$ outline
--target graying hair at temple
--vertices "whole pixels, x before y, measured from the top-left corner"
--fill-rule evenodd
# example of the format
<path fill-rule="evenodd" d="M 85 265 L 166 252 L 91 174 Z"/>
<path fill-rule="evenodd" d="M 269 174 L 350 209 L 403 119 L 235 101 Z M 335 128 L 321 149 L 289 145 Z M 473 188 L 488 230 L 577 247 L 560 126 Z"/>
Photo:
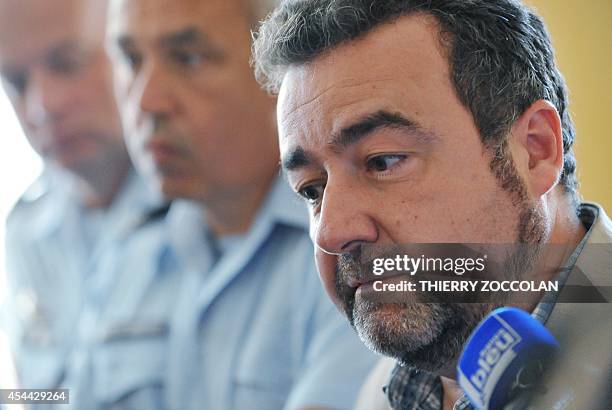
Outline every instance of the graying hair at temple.
<path fill-rule="evenodd" d="M 555 106 L 561 118 L 563 133 L 564 165 L 559 181 L 575 206 L 578 202 L 575 156 L 572 148 L 575 137 L 574 127 L 568 111 L 568 100 L 565 82 L 556 65 L 550 38 L 541 18 L 520 2 L 511 0 L 288 0 L 283 2 L 264 23 L 256 36 L 253 48 L 253 61 L 258 81 L 270 92 L 277 93 L 286 70 L 291 66 L 312 61 L 328 50 L 363 36 L 379 26 L 413 13 L 425 13 L 435 17 L 440 27 L 440 42 L 449 62 L 453 85 L 460 100 L 471 112 L 484 145 L 496 153 L 496 157 L 505 156 L 507 148 L 507 137 L 513 123 L 532 103 L 540 99 L 547 100 Z M 499 173 L 499 162 L 490 164 L 494 172 Z"/>

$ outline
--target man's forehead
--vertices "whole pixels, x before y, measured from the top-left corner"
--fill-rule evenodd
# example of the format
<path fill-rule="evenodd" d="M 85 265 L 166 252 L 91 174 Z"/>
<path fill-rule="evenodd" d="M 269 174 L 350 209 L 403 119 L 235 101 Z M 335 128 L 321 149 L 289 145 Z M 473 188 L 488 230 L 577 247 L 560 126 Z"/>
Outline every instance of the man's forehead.
<path fill-rule="evenodd" d="M 228 10 L 236 0 L 209 0 L 205 1 L 195 0 L 111 0 L 109 19 L 109 30 L 111 35 L 118 36 L 137 36 L 147 39 L 154 39 L 164 35 L 181 31 L 188 27 L 200 27 L 203 32 L 212 31 L 211 21 L 218 22 L 225 15 L 229 17 Z"/>
<path fill-rule="evenodd" d="M 347 66 L 334 66 L 318 60 L 313 63 L 291 67 L 284 77 L 279 94 L 279 114 L 283 120 L 302 115 L 303 112 L 315 113 L 325 107 L 332 108 L 334 112 L 351 109 L 361 105 L 368 105 L 370 100 L 377 101 L 388 99 L 400 99 L 403 93 L 402 89 L 397 87 L 397 79 L 387 73 L 371 71 L 362 75 L 354 75 L 350 70 L 346 70 Z M 320 62 L 327 65 L 326 72 L 316 65 Z"/>
<path fill-rule="evenodd" d="M 325 117 L 328 121 L 325 132 L 331 132 L 334 126 L 353 111 L 372 109 L 387 109 L 395 112 L 394 104 L 402 104 L 415 110 L 419 108 L 419 96 L 436 91 L 441 86 L 450 89 L 451 85 L 447 61 L 442 52 L 437 33 L 437 26 L 433 18 L 420 14 L 400 18 L 393 23 L 386 24 L 358 39 L 335 47 L 318 56 L 314 61 L 289 67 L 283 79 L 279 93 L 278 114 L 282 137 L 285 131 L 302 126 L 306 120 L 308 127 L 320 127 Z"/>
<path fill-rule="evenodd" d="M 406 94 L 393 78 L 381 76 L 371 78 L 364 82 L 351 78 L 345 78 L 334 85 L 317 89 L 317 93 L 309 94 L 308 91 L 313 79 L 307 72 L 299 75 L 295 72 L 287 74 L 286 85 L 292 85 L 280 90 L 278 109 L 279 113 L 279 144 L 283 161 L 303 149 L 310 157 L 313 153 L 323 150 L 336 151 L 337 142 L 343 132 L 368 118 L 372 119 L 382 112 L 412 117 L 410 108 L 418 110 L 419 100 Z M 412 99 L 414 104 L 403 104 Z M 316 89 L 314 83 L 311 88 Z"/>
<path fill-rule="evenodd" d="M 21 0 L 17 1 L 11 0 L 0 0 L 0 15 L 3 21 L 9 23 L 11 19 L 22 20 L 29 18 L 37 18 L 41 19 L 45 16 L 69 16 L 74 11 L 82 9 L 86 5 L 87 1 L 77 0 L 55 0 L 51 2 L 47 0 Z M 34 29 L 32 26 L 28 29 Z"/>
<path fill-rule="evenodd" d="M 178 14 L 188 16 L 198 11 L 198 2 L 194 0 L 110 0 L 110 13 L 113 18 L 122 17 L 146 19 L 159 18 L 165 16 L 171 18 Z"/>
<path fill-rule="evenodd" d="M 278 99 L 283 100 L 283 107 L 279 114 L 288 115 L 298 108 L 316 102 L 327 95 L 344 95 L 349 99 L 370 89 L 376 92 L 386 92 L 385 88 L 395 88 L 407 82 L 424 84 L 431 81 L 431 72 L 437 70 L 439 76 L 449 78 L 446 59 L 443 57 L 440 44 L 437 39 L 437 27 L 432 17 L 420 14 L 415 14 L 404 17 L 375 29 L 358 39 L 335 47 L 322 53 L 314 61 L 289 67 L 282 81 Z"/>
<path fill-rule="evenodd" d="M 186 16 L 193 13 L 192 9 L 194 6 L 190 0 L 111 0 L 110 4 L 108 17 L 110 34 L 116 36 L 126 36 L 138 34 L 142 36 L 156 36 L 159 32 L 172 29 L 179 17 L 183 17 L 180 23 L 183 24 Z"/>
<path fill-rule="evenodd" d="M 101 2 L 96 1 L 92 2 L 80 0 L 25 0 L 21 1 L 5 0 L 0 0 L 0 59 L 10 64 L 14 60 L 19 63 L 27 63 L 26 60 L 39 58 L 56 48 L 68 43 L 75 44 L 85 44 L 90 40 L 97 41 L 101 40 L 103 29 L 104 21 L 91 22 L 91 16 L 96 14 L 99 21 L 99 12 Z"/>

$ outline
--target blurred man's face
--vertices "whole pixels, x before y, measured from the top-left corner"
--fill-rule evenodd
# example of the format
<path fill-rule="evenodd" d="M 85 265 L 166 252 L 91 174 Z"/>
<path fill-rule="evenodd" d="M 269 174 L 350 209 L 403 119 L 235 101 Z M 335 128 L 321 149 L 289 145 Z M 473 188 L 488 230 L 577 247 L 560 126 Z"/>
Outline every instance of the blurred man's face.
<path fill-rule="evenodd" d="M 112 89 L 112 77 L 109 63 L 104 52 L 103 20 L 94 21 L 86 20 L 89 15 L 102 18 L 99 13 L 89 13 L 81 0 L 0 0 L 0 72 L 4 86 L 32 146 L 45 160 L 78 173 L 86 173 L 94 169 L 98 171 L 117 157 L 127 158 Z"/>
<path fill-rule="evenodd" d="M 278 114 L 281 157 L 291 187 L 309 203 L 312 237 L 315 242 L 318 268 L 327 292 L 349 317 L 366 343 L 380 352 L 420 366 L 434 368 L 455 355 L 472 328 L 491 307 L 486 305 L 428 304 L 408 291 L 405 303 L 373 303 L 362 296 L 371 289 L 355 264 L 356 255 L 367 245 L 396 245 L 418 243 L 514 243 L 520 240 L 538 242 L 542 233 L 538 218 L 522 196 L 503 189 L 490 167 L 492 156 L 483 146 L 471 114 L 458 100 L 450 79 L 449 68 L 440 46 L 432 19 L 421 16 L 409 16 L 378 29 L 359 40 L 338 47 L 311 63 L 290 68 L 283 81 L 279 96 Z M 515 186 L 515 192 L 521 192 L 521 186 Z"/>
<path fill-rule="evenodd" d="M 116 68 L 116 89 L 132 158 L 143 173 L 151 178 L 169 199 L 180 197 L 204 201 L 233 197 L 252 188 L 265 172 L 268 176 L 278 157 L 274 132 L 274 101 L 258 88 L 249 65 L 250 51 L 250 14 L 241 1 L 225 0 L 117 0 L 112 3 L 109 21 L 109 46 Z"/>

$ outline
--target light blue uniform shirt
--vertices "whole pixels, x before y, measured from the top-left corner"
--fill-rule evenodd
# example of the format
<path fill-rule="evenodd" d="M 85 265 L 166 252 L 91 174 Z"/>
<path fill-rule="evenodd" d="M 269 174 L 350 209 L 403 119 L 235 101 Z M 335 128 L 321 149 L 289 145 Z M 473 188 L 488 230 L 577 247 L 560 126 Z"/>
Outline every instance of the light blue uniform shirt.
<path fill-rule="evenodd" d="M 277 180 L 246 235 L 221 239 L 222 257 L 207 229 L 201 206 L 187 201 L 174 201 L 165 221 L 147 225 L 124 242 L 114 258 L 101 258 L 110 261 L 104 271 L 116 273 L 105 276 L 116 278 L 113 292 L 100 292 L 111 296 L 102 309 L 81 321 L 81 345 L 72 358 L 73 367 L 67 380 L 67 387 L 72 386 L 71 399 L 77 409 L 150 409 L 271 410 L 311 405 L 343 409 L 351 407 L 359 388 L 376 359 L 364 346 L 324 293 L 314 265 L 313 246 L 307 234 L 307 215 L 284 181 Z"/>
<path fill-rule="evenodd" d="M 6 253 L 9 290 L 3 316 L 3 321 L 10 339 L 20 384 L 24 388 L 53 388 L 62 380 L 68 356 L 73 346 L 75 325 L 80 313 L 89 279 L 89 272 L 98 254 L 103 253 L 105 248 L 121 240 L 158 202 L 134 173 L 130 174 L 110 207 L 104 211 L 91 211 L 83 208 L 70 189 L 71 181 L 47 170 L 24 195 L 13 209 L 7 220 Z"/>
<path fill-rule="evenodd" d="M 185 274 L 178 299 L 169 340 L 168 367 L 166 395 L 167 407 L 175 409 L 253 410 L 288 409 L 315 406 L 343 409 L 351 408 L 359 388 L 376 360 L 375 355 L 366 349 L 324 292 L 314 264 L 313 245 L 308 235 L 308 221 L 306 211 L 284 181 L 278 178 L 251 227 L 241 240 L 223 241 L 223 255 L 215 261 L 218 247 L 206 233 L 205 224 L 198 209 L 185 203 L 176 203 L 171 210 L 168 220 L 172 246 L 167 255 Z"/>
<path fill-rule="evenodd" d="M 124 240 L 107 249 L 99 258 L 93 270 L 87 294 L 88 301 L 84 304 L 81 315 L 75 326 L 75 345 L 69 358 L 68 370 L 61 387 L 70 389 L 71 406 L 55 407 L 59 409 L 154 409 L 163 406 L 162 386 L 166 366 L 167 344 L 169 321 L 173 311 L 181 279 L 180 271 L 163 269 L 164 248 L 167 242 L 164 218 L 159 218 L 142 225 Z"/>

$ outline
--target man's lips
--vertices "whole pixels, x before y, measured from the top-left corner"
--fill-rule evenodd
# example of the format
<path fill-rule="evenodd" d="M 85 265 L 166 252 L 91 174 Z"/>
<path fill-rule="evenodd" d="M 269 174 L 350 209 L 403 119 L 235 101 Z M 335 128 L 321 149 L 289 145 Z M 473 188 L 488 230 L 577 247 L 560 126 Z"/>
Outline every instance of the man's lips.
<path fill-rule="evenodd" d="M 362 286 L 371 286 L 376 281 L 381 281 L 386 282 L 384 281 L 398 280 L 395 278 L 401 277 L 405 277 L 409 275 L 401 273 L 393 273 L 395 274 L 375 275 L 368 275 L 367 277 L 359 278 L 350 278 L 347 280 L 347 284 L 351 289 L 356 290 Z"/>
<path fill-rule="evenodd" d="M 351 281 L 351 285 L 356 286 L 351 288 L 352 291 L 355 298 L 374 300 L 381 302 L 390 296 L 393 297 L 398 297 L 392 292 L 380 292 L 380 288 L 375 292 L 374 282 L 381 282 L 384 284 L 398 284 L 405 280 L 409 280 L 410 276 L 403 273 L 394 273 L 390 274 L 371 276 L 357 280 Z"/>
<path fill-rule="evenodd" d="M 372 277 L 370 278 L 350 278 L 347 280 L 347 284 L 351 289 L 355 290 L 359 287 L 367 283 L 370 283 L 377 279 Z"/>
<path fill-rule="evenodd" d="M 183 156 L 183 150 L 182 150 L 171 144 L 164 142 L 151 142 L 146 145 L 147 151 L 151 153 L 155 162 L 158 163 L 163 163 L 175 160 Z"/>

